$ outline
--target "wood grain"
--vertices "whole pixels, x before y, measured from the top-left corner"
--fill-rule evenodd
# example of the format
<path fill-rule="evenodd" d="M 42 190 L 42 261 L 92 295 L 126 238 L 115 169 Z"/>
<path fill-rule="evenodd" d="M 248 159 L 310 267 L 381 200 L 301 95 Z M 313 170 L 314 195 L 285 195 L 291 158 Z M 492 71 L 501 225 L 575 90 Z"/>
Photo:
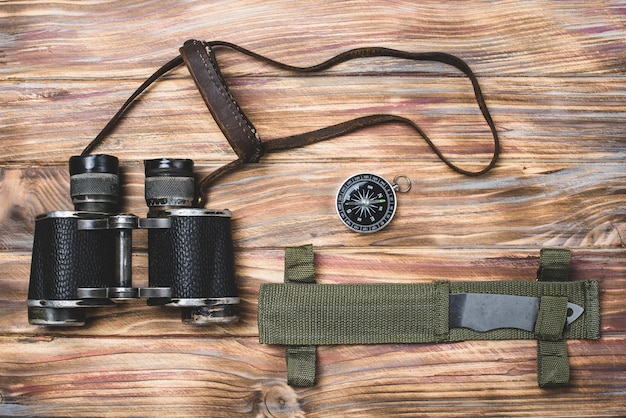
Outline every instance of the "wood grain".
<path fill-rule="evenodd" d="M 607 375 L 602 370 L 616 367 L 602 352 L 619 349 L 619 339 L 605 338 L 602 342 L 576 341 L 568 344 L 573 369 L 572 386 L 566 390 L 547 391 L 537 388 L 535 377 L 536 343 L 526 341 L 470 342 L 436 345 L 389 345 L 324 347 L 319 349 L 320 371 L 319 386 L 309 389 L 295 389 L 284 385 L 284 349 L 274 346 L 262 346 L 253 338 L 218 340 L 204 337 L 161 339 L 112 338 L 100 339 L 30 337 L 26 338 L 2 337 L 0 351 L 5 359 L 11 356 L 13 360 L 2 364 L 4 372 L 0 382 L 4 389 L 5 412 L 20 415 L 116 416 L 121 415 L 180 415 L 178 402 L 184 402 L 186 414 L 218 416 L 247 415 L 267 416 L 394 415 L 419 413 L 431 416 L 518 415 L 560 414 L 565 403 L 585 417 L 599 410 L 605 415 L 618 415 L 624 410 L 615 401 L 621 394 L 622 383 L 618 373 Z"/>
<path fill-rule="evenodd" d="M 358 1 L 329 2 L 270 0 L 179 1 L 57 2 L 7 0 L 0 5 L 0 416 L 561 416 L 623 416 L 626 366 L 626 249 L 625 97 L 626 3 L 606 0 L 530 1 Z M 464 178 L 445 167 L 413 131 L 398 125 L 379 126 L 303 148 L 271 154 L 218 180 L 210 191 L 208 207 L 232 210 L 237 284 L 242 299 L 240 324 L 202 328 L 182 325 L 177 310 L 148 307 L 141 301 L 91 311 L 87 326 L 77 329 L 50 329 L 28 325 L 26 303 L 35 215 L 71 207 L 67 162 L 93 138 L 137 86 L 175 54 L 186 39 L 228 40 L 279 61 L 302 66 L 319 63 L 347 49 L 377 45 L 414 52 L 441 51 L 461 56 L 476 73 L 502 142 L 502 155 L 495 170 L 479 178 Z M 317 280 L 326 283 L 415 283 L 439 280 L 534 280 L 540 247 L 572 248 L 571 279 L 600 281 L 602 338 L 597 341 L 568 341 L 572 385 L 552 391 L 537 388 L 535 341 L 473 341 L 451 344 L 332 346 L 318 348 L 318 385 L 312 389 L 287 387 L 284 348 L 258 344 L 257 299 L 260 284 L 283 281 L 283 247 L 314 243 Z M 454 69 L 441 64 L 375 58 L 351 61 L 319 74 L 302 76 L 279 70 L 221 48 L 217 56 L 231 91 L 264 139 L 296 134 L 376 112 L 405 116 L 418 124 L 452 161 L 470 170 L 488 162 L 493 141 L 475 102 L 469 81 Z M 97 151 L 117 155 L 121 159 L 122 211 L 145 216 L 143 159 L 163 157 L 194 158 L 198 179 L 235 158 L 184 67 L 175 69 L 146 92 Z M 414 189 L 400 196 L 396 217 L 388 228 L 371 236 L 351 233 L 339 221 L 332 206 L 337 187 L 346 177 L 360 171 L 372 171 L 390 179 L 401 173 L 410 177 Z M 133 282 L 140 287 L 147 282 L 147 237 L 145 231 L 134 231 Z"/>
<path fill-rule="evenodd" d="M 458 76 L 435 76 L 423 74 L 309 77 L 264 77 L 261 71 L 256 77 L 227 78 L 233 93 L 263 138 L 273 138 L 305 132 L 373 113 L 390 113 L 407 117 L 416 122 L 452 160 L 461 164 L 467 160 L 487 163 L 493 148 L 493 140 L 475 102 L 469 81 Z M 558 78 L 536 77 L 487 77 L 480 80 L 502 141 L 503 159 L 521 162 L 563 160 L 584 162 L 592 159 L 623 161 L 624 139 L 621 133 L 621 122 L 626 115 L 620 93 L 626 91 L 626 83 L 619 77 L 570 77 Z M 7 98 L 0 114 L 5 121 L 2 132 L 4 146 L 0 153 L 0 158 L 8 164 L 49 164 L 65 165 L 69 155 L 78 154 L 96 135 L 142 80 L 116 82 L 104 81 L 82 82 L 53 81 L 13 84 L 8 82 L 0 83 L 0 93 Z M 185 157 L 216 164 L 230 162 L 235 156 L 204 105 L 185 68 L 180 68 L 174 77 L 161 80 L 139 101 L 122 121 L 117 130 L 96 151 L 114 153 L 124 161 L 164 156 Z M 275 160 L 317 161 L 374 159 L 435 160 L 435 156 L 415 132 L 403 126 L 387 125 L 360 131 L 342 138 L 268 156 Z"/>
<path fill-rule="evenodd" d="M 523 4 L 513 0 L 445 3 L 429 0 L 416 5 L 409 2 L 373 2 L 349 1 L 321 7 L 313 1 L 288 2 L 273 0 L 265 2 L 228 0 L 214 8 L 198 3 L 175 2 L 165 6 L 157 2 L 127 2 L 111 7 L 110 3 L 97 1 L 86 4 L 58 3 L 47 9 L 42 2 L 31 6 L 7 1 L 2 10 L 6 29 L 4 63 L 29 63 L 18 71 L 7 67 L 0 74 L 9 79 L 36 78 L 42 79 L 109 78 L 114 67 L 116 76 L 145 78 L 145 67 L 159 67 L 181 44 L 181 40 L 192 38 L 229 40 L 280 60 L 302 65 L 328 58 L 329 50 L 384 44 L 406 50 L 440 50 L 468 57 L 475 66 L 480 62 L 490 63 L 490 75 L 539 73 L 556 75 L 621 73 L 624 45 L 620 35 L 624 32 L 623 4 L 604 1 L 591 2 L 582 0 L 555 3 L 539 1 Z"/>

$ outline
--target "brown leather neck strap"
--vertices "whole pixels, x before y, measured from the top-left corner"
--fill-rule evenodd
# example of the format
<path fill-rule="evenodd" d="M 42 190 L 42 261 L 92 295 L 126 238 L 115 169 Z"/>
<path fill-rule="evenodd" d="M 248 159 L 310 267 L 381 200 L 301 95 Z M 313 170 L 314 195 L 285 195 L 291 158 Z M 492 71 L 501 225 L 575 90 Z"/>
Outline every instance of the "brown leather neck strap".
<path fill-rule="evenodd" d="M 189 40 L 180 49 L 181 55 L 166 64 L 140 86 L 99 134 L 83 151 L 83 155 L 87 154 L 111 132 L 119 119 L 130 106 L 136 97 L 158 78 L 184 62 L 189 70 L 209 110 L 238 157 L 236 160 L 216 170 L 203 179 L 199 186 L 200 206 L 204 205 L 210 184 L 223 173 L 243 163 L 258 162 L 265 152 L 299 147 L 344 135 L 371 126 L 388 123 L 401 123 L 413 128 L 426 142 L 436 155 L 453 170 L 466 176 L 476 176 L 486 173 L 494 167 L 499 156 L 500 148 L 498 134 L 486 104 L 476 77 L 469 66 L 458 57 L 441 52 L 412 53 L 381 47 L 359 48 L 347 51 L 319 64 L 308 67 L 297 67 L 278 62 L 231 43 L 218 41 L 208 42 Z M 396 115 L 378 114 L 361 117 L 313 131 L 285 137 L 261 140 L 255 128 L 229 91 L 225 81 L 221 74 L 214 50 L 217 47 L 229 48 L 280 69 L 300 73 L 310 73 L 323 71 L 341 63 L 354 59 L 374 57 L 389 57 L 419 61 L 429 61 L 440 62 L 454 67 L 470 78 L 478 106 L 491 131 L 494 142 L 494 150 L 490 162 L 483 168 L 477 171 L 469 171 L 459 167 L 447 159 L 421 128 L 410 119 Z"/>

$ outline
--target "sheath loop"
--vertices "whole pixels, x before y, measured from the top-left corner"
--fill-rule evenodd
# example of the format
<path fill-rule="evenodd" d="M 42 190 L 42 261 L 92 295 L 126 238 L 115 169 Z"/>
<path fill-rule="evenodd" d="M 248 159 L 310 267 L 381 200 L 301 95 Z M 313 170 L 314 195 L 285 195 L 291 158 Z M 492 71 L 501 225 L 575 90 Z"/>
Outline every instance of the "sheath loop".
<path fill-rule="evenodd" d="M 538 339 L 542 340 L 555 341 L 562 340 L 566 323 L 567 315 L 567 297 L 557 296 L 549 296 L 545 295 L 540 298 L 540 306 L 534 332 Z"/>
<path fill-rule="evenodd" d="M 537 274 L 537 280 L 544 281 L 567 281 L 569 273 L 570 251 L 565 249 L 544 248 L 540 252 L 540 265 Z"/>
<path fill-rule="evenodd" d="M 285 249 L 285 258 L 284 279 L 285 283 L 306 283 L 315 284 L 314 264 L 314 255 L 312 245 L 306 245 L 298 247 L 289 247 Z"/>
<path fill-rule="evenodd" d="M 567 385 L 569 381 L 570 371 L 566 341 L 564 336 L 567 313 L 567 298 L 545 295 L 541 297 L 539 311 L 535 329 L 535 334 L 537 338 L 537 375 L 539 387 L 554 387 Z M 571 255 L 569 250 L 547 248 L 540 250 L 540 264 L 537 274 L 537 280 L 541 282 L 564 282 L 568 280 L 570 259 Z"/>
<path fill-rule="evenodd" d="M 569 384 L 570 371 L 567 348 L 565 341 L 552 341 L 538 340 L 537 359 L 537 373 L 538 385 L 542 388 L 565 386 Z"/>
<path fill-rule="evenodd" d="M 316 371 L 316 345 L 310 345 L 298 346 L 289 344 L 286 348 L 287 380 L 289 385 L 300 387 L 311 387 L 315 385 Z M 312 244 L 298 247 L 289 247 L 285 249 L 285 256 L 284 283 L 294 283 L 315 285 L 314 264 L 314 257 Z M 299 309 L 296 305 L 295 309 Z"/>
<path fill-rule="evenodd" d="M 306 346 L 286 346 L 287 381 L 290 386 L 301 387 L 311 387 L 315 385 L 316 375 L 316 346 L 312 345 Z"/>

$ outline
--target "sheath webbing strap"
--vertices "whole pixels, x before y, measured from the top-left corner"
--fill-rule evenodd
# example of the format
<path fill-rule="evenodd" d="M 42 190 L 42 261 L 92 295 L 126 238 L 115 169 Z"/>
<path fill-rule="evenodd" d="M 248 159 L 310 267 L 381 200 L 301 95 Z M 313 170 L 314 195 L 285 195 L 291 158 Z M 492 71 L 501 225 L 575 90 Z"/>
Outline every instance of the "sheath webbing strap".
<path fill-rule="evenodd" d="M 538 340 L 537 359 L 537 376 L 539 386 L 543 388 L 561 386 L 567 385 L 569 381 L 570 372 L 567 349 L 565 341 L 552 341 Z"/>
<path fill-rule="evenodd" d="M 563 384 L 563 376 L 569 376 L 565 339 L 599 339 L 599 317 L 598 286 L 596 281 L 559 282 L 527 281 L 461 282 L 443 282 L 407 284 L 296 284 L 287 279 L 285 284 L 262 284 L 259 295 L 259 337 L 261 343 L 288 345 L 294 362 L 287 367 L 291 376 L 314 373 L 315 369 L 311 346 L 344 344 L 420 343 L 469 340 L 538 339 L 539 385 L 544 386 Z M 530 296 L 540 298 L 538 318 L 534 332 L 511 328 L 498 329 L 482 332 L 466 328 L 449 328 L 449 294 L 466 292 Z M 298 254 L 312 261 L 311 247 L 287 250 L 286 268 L 295 272 L 286 272 L 286 277 L 300 277 L 302 268 L 311 264 L 298 262 Z M 581 306 L 585 311 L 575 321 L 565 327 L 568 301 Z M 314 384 L 309 377 L 307 385 Z"/>
<path fill-rule="evenodd" d="M 569 273 L 570 251 L 565 249 L 551 249 L 547 248 L 540 251 L 540 265 L 537 274 L 537 280 L 544 281 L 567 281 Z"/>
<path fill-rule="evenodd" d="M 545 296 L 541 298 L 540 307 L 535 330 L 538 339 L 537 352 L 537 363 L 538 383 L 540 387 L 550 387 L 568 385 L 570 373 L 566 341 L 563 337 L 567 312 L 567 298 Z M 568 281 L 570 257 L 570 251 L 565 249 L 542 249 L 540 253 L 540 264 L 536 279 L 541 282 L 556 281 Z"/>
<path fill-rule="evenodd" d="M 305 245 L 305 246 L 285 248 L 285 255 L 284 278 L 285 283 L 315 283 L 314 264 L 314 257 L 312 245 Z"/>
<path fill-rule="evenodd" d="M 291 345 L 286 347 L 287 380 L 289 385 L 293 386 L 308 387 L 314 386 L 316 373 L 316 345 L 296 346 Z M 298 247 L 289 247 L 285 249 L 284 283 L 315 284 L 314 265 L 314 256 L 312 244 Z"/>
<path fill-rule="evenodd" d="M 540 306 L 534 332 L 538 339 L 542 340 L 555 341 L 562 340 L 567 318 L 567 297 L 557 296 L 542 296 L 540 300 Z"/>

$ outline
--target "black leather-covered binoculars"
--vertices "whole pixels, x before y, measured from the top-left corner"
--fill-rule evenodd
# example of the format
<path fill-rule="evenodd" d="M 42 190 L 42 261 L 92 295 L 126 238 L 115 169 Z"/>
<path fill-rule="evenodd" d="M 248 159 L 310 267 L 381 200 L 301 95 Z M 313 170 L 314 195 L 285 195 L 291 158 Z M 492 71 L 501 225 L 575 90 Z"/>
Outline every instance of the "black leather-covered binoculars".
<path fill-rule="evenodd" d="M 231 216 L 229 210 L 212 210 L 194 207 L 196 201 L 192 159 L 157 159 L 145 161 L 145 198 L 149 210 L 146 218 L 118 212 L 119 185 L 119 160 L 111 155 L 96 154 L 71 157 L 69 163 L 71 196 L 74 206 L 74 211 L 54 211 L 36 217 L 28 300 L 28 316 L 30 324 L 50 326 L 80 326 L 85 324 L 87 308 L 113 306 L 116 302 L 147 298 L 148 305 L 180 307 L 183 323 L 198 325 L 236 322 L 239 317 L 239 299 L 234 276 L 234 261 L 231 231 Z M 138 228 L 148 229 L 149 285 L 143 288 L 132 287 L 132 230 Z"/>

